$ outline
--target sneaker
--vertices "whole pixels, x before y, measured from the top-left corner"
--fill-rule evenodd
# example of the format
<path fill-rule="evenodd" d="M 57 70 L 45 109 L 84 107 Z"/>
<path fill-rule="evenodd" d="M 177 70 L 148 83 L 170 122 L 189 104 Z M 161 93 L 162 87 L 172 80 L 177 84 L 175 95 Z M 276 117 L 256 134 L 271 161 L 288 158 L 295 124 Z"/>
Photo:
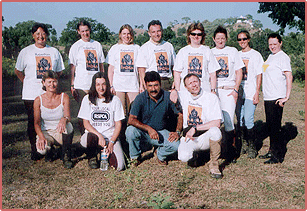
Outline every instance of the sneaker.
<path fill-rule="evenodd" d="M 88 159 L 88 164 L 91 169 L 97 169 L 99 167 L 97 161 L 96 157 L 93 157 Z"/>
<path fill-rule="evenodd" d="M 163 161 L 159 159 L 157 159 L 159 164 L 163 166 L 164 166 L 168 165 L 168 161 L 165 160 Z"/>
<path fill-rule="evenodd" d="M 31 152 L 31 160 L 36 161 L 40 160 L 40 158 L 41 160 L 43 156 L 39 153 L 37 152 Z"/>
<path fill-rule="evenodd" d="M 130 163 L 130 167 L 136 167 L 140 165 L 142 163 L 141 158 L 142 157 L 137 157 L 139 158 L 131 159 L 130 158 L 130 162 L 128 163 Z"/>
<path fill-rule="evenodd" d="M 272 157 L 272 155 L 270 151 L 264 155 L 259 155 L 259 158 L 262 159 L 267 159 Z"/>
<path fill-rule="evenodd" d="M 281 163 L 280 160 L 276 159 L 278 158 L 271 157 L 270 159 L 264 162 L 264 164 L 274 164 Z"/>

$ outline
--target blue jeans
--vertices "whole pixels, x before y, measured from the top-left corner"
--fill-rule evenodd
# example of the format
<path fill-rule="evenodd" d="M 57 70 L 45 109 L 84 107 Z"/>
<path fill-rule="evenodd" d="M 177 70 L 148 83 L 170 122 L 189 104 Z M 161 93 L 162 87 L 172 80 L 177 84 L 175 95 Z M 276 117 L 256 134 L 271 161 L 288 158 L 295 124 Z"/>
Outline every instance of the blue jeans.
<path fill-rule="evenodd" d="M 169 135 L 169 131 L 165 129 L 160 131 L 157 131 L 159 135 L 159 140 L 155 139 L 151 139 L 148 133 L 144 131 L 133 126 L 128 126 L 125 133 L 126 135 L 126 139 L 129 144 L 129 149 L 130 157 L 131 159 L 135 159 L 139 157 L 143 151 L 150 149 L 149 147 L 156 146 L 158 146 L 157 152 L 157 156 L 159 160 L 163 161 L 166 160 L 167 156 L 174 154 L 178 150 L 179 142 L 180 141 L 169 142 L 168 139 Z"/>
<path fill-rule="evenodd" d="M 254 126 L 254 114 L 256 107 L 256 105 L 254 105 L 252 100 L 241 98 L 243 97 L 239 97 L 237 102 L 236 109 L 237 122 L 240 123 L 240 126 L 244 126 L 244 124 L 247 128 L 248 129 L 252 129 Z"/>

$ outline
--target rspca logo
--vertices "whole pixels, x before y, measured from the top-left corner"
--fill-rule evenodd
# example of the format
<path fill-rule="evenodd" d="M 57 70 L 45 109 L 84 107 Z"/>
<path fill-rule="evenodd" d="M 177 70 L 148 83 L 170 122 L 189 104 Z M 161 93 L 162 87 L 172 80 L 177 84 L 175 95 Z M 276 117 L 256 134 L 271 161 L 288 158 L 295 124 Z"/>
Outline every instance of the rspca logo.
<path fill-rule="evenodd" d="M 93 121 L 106 122 L 110 119 L 110 115 L 109 112 L 105 111 L 96 111 L 92 113 L 92 119 Z"/>

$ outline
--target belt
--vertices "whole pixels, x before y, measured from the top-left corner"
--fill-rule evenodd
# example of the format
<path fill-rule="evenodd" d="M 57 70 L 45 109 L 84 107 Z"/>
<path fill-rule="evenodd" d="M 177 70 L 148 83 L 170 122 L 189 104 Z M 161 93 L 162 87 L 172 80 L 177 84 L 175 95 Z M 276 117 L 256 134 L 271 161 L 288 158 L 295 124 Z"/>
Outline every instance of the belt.
<path fill-rule="evenodd" d="M 165 77 L 161 77 L 161 80 L 169 80 L 171 78 Z"/>
<path fill-rule="evenodd" d="M 234 89 L 234 87 L 228 86 L 219 86 L 221 87 L 217 87 L 217 89 L 221 89 L 230 90 Z"/>

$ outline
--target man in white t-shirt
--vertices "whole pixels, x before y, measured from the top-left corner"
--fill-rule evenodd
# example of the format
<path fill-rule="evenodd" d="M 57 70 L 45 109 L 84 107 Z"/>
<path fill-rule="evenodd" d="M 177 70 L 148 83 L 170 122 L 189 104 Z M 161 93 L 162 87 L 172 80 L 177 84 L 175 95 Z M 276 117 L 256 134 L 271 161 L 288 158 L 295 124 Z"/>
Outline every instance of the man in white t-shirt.
<path fill-rule="evenodd" d="M 219 167 L 218 161 L 221 151 L 220 143 L 222 136 L 220 129 L 219 130 L 222 118 L 222 113 L 218 97 L 213 93 L 202 90 L 201 86 L 201 82 L 198 76 L 194 73 L 190 73 L 185 76 L 183 81 L 185 86 L 188 91 L 180 91 L 179 97 L 183 112 L 183 136 L 180 140 L 180 144 L 178 150 L 178 159 L 184 162 L 188 162 L 194 160 L 193 153 L 194 151 L 210 149 L 210 157 L 209 168 L 211 176 L 218 179 L 222 177 Z"/>
<path fill-rule="evenodd" d="M 84 20 L 83 20 L 78 23 L 77 27 L 77 31 L 81 38 L 71 46 L 69 53 L 69 61 L 71 72 L 71 92 L 77 102 L 79 111 L 81 104 L 83 98 L 89 91 L 92 80 L 93 75 L 99 71 L 104 72 L 103 63 L 105 60 L 101 44 L 99 42 L 95 41 L 90 38 L 91 28 L 90 23 Z M 84 127 L 81 119 L 78 120 L 81 135 L 84 133 Z"/>
<path fill-rule="evenodd" d="M 147 89 L 144 80 L 145 72 L 154 71 L 159 72 L 161 79 L 161 88 L 165 90 L 169 90 L 172 88 L 172 84 L 170 80 L 173 74 L 172 72 L 175 58 L 176 55 L 173 47 L 171 43 L 162 40 L 163 31 L 161 22 L 158 20 L 152 20 L 148 25 L 148 33 L 150 37 L 150 40 L 141 46 L 137 60 L 136 65 L 138 69 L 140 80 L 140 93 Z"/>

